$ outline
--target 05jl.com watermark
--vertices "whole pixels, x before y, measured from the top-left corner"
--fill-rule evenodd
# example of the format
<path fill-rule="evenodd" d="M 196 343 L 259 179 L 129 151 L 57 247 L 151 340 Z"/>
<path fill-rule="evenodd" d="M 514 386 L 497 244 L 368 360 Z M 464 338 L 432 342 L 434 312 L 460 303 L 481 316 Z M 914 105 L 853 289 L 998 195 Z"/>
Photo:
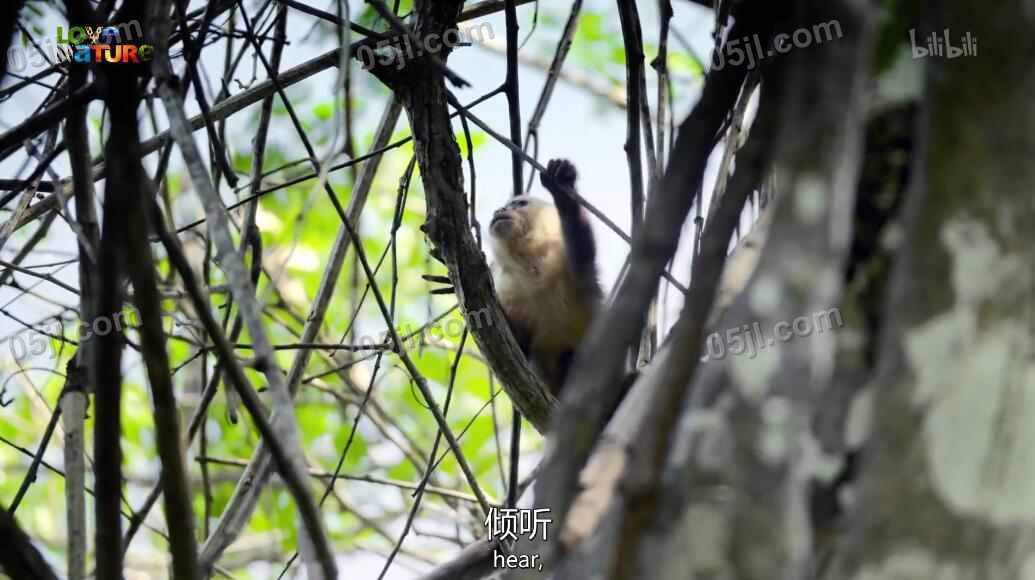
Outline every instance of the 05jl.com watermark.
<path fill-rule="evenodd" d="M 397 35 L 391 38 L 378 41 L 374 46 L 363 45 L 356 49 L 356 57 L 363 63 L 363 67 L 368 70 L 378 66 L 393 66 L 397 70 L 403 69 L 407 62 L 426 53 L 437 53 L 446 48 L 467 45 L 474 41 L 481 43 L 494 37 L 494 31 L 489 23 L 482 24 L 461 29 L 457 28 L 448 29 L 441 35 L 435 33 L 419 38 L 408 35 Z"/>
<path fill-rule="evenodd" d="M 96 336 L 105 336 L 113 332 L 121 332 L 126 329 L 139 327 L 140 313 L 132 306 L 127 306 L 128 312 L 99 316 L 90 321 L 67 322 L 59 319 L 26 329 L 5 339 L 0 339 L 0 353 L 5 345 L 12 359 L 19 364 L 31 358 L 43 357 L 49 360 L 58 360 L 60 353 L 54 343 L 62 343 L 67 346 L 76 346 Z M 427 343 L 435 344 L 448 339 L 455 339 L 461 337 L 466 328 L 480 328 L 493 324 L 489 308 L 470 311 L 464 320 L 452 318 L 443 322 L 435 321 L 415 329 L 409 324 L 398 327 L 395 332 L 402 340 L 401 349 L 406 350 L 416 349 Z M 351 350 L 382 350 L 393 341 L 390 331 L 360 336 L 353 345 L 341 345 Z M 179 312 L 161 312 L 162 318 L 172 318 L 175 324 L 182 326 L 195 326 L 192 322 L 184 321 Z"/>
<path fill-rule="evenodd" d="M 794 49 L 800 49 L 842 38 L 842 29 L 839 21 L 833 20 L 827 22 L 816 24 L 809 28 L 800 28 L 790 33 L 779 33 L 774 35 L 772 45 L 767 50 L 758 34 L 738 39 L 729 39 L 717 50 L 713 54 L 712 70 L 722 70 L 727 65 L 740 66 L 746 63 L 748 70 L 753 70 L 764 59 L 787 53 Z"/>
<path fill-rule="evenodd" d="M 71 346 L 79 345 L 95 336 L 105 336 L 113 332 L 120 332 L 127 328 L 138 326 L 139 315 L 135 308 L 128 306 L 128 313 L 124 311 L 115 314 L 98 316 L 91 321 L 80 321 L 70 323 L 60 319 L 26 329 L 0 342 L 6 342 L 8 352 L 15 361 L 20 363 L 29 358 L 40 357 L 56 360 L 59 356 L 59 349 L 53 345 L 55 341 Z M 176 313 L 162 312 L 163 317 L 175 317 Z"/>
<path fill-rule="evenodd" d="M 737 356 L 746 354 L 750 358 L 754 358 L 761 351 L 780 343 L 784 343 L 796 338 L 806 337 L 842 327 L 844 323 L 840 310 L 836 308 L 815 312 L 811 317 L 799 316 L 790 321 L 780 321 L 774 324 L 768 337 L 758 322 L 727 329 L 723 332 L 714 332 L 708 336 L 705 342 L 705 352 L 700 359 L 702 363 L 725 358 L 728 354 Z"/>
<path fill-rule="evenodd" d="M 490 309 L 486 307 L 478 310 L 471 310 L 466 317 L 466 321 L 454 318 L 449 319 L 443 322 L 437 320 L 415 329 L 411 324 L 404 324 L 395 328 L 395 334 L 400 337 L 402 350 L 412 350 L 428 343 L 435 344 L 448 339 L 459 339 L 467 328 L 478 329 L 487 326 L 491 326 L 493 322 L 490 313 Z M 383 346 L 392 344 L 392 333 L 386 330 L 379 333 L 365 335 L 355 340 L 354 345 L 356 349 L 367 350 L 376 350 Z"/>

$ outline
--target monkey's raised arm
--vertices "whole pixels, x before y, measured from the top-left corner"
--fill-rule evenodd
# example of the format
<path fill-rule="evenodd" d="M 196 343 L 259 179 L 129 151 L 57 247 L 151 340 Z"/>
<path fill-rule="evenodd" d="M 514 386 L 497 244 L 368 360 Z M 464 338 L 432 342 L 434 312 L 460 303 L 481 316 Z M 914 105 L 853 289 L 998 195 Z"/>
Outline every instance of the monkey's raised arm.
<path fill-rule="evenodd" d="M 576 192 L 575 185 L 577 173 L 573 164 L 563 159 L 555 159 L 549 161 L 545 172 L 541 173 L 541 184 L 551 193 L 560 218 L 566 248 L 573 268 L 580 282 L 585 283 L 589 289 L 598 287 L 596 279 L 596 247 L 593 232 L 585 214 L 575 197 Z"/>

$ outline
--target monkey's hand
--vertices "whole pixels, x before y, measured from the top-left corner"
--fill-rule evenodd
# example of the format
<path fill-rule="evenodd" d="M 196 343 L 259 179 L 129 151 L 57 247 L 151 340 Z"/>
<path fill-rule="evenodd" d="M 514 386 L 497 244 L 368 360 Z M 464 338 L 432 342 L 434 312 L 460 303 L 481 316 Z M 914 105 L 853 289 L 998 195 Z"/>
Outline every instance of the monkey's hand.
<path fill-rule="evenodd" d="M 575 184 L 577 177 L 577 171 L 572 163 L 564 159 L 554 159 L 549 161 L 545 171 L 541 173 L 541 183 L 552 195 L 557 206 L 576 204 L 575 197 Z"/>

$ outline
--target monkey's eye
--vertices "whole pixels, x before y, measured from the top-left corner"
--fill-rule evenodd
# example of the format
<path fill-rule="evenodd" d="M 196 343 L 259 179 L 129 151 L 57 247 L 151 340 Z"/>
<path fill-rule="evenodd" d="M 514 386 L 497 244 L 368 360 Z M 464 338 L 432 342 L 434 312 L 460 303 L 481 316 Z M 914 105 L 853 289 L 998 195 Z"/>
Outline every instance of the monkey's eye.
<path fill-rule="evenodd" d="M 514 207 L 523 207 L 527 206 L 528 202 L 527 200 L 518 200 L 513 203 Z"/>

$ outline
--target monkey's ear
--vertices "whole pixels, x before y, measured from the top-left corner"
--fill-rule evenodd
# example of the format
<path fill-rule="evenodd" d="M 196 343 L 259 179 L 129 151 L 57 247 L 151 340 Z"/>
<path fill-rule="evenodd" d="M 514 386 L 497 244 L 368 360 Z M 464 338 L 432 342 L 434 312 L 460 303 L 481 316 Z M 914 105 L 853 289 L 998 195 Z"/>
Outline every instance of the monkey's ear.
<path fill-rule="evenodd" d="M 432 284 L 443 284 L 445 285 L 442 287 L 430 289 L 430 293 L 434 295 L 449 294 L 455 294 L 455 290 L 450 279 L 446 276 L 423 274 L 422 278 L 426 281 Z"/>

